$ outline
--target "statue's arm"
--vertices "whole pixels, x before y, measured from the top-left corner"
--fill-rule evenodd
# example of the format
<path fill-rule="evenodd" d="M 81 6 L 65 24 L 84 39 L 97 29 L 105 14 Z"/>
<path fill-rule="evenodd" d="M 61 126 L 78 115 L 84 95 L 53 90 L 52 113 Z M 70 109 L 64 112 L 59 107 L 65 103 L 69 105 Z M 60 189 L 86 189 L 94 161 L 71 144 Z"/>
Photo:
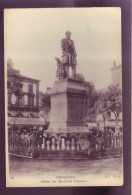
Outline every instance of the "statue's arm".
<path fill-rule="evenodd" d="M 63 51 L 66 51 L 65 44 L 65 42 L 63 38 L 61 41 L 61 47 Z"/>
<path fill-rule="evenodd" d="M 75 57 L 77 57 L 77 55 L 74 43 L 73 41 L 74 54 Z"/>

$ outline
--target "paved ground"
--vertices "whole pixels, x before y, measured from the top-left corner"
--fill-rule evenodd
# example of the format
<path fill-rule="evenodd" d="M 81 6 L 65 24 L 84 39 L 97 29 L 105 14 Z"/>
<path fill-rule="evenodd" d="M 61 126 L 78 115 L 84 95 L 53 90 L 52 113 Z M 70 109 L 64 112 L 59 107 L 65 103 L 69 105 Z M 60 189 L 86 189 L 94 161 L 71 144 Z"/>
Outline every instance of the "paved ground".
<path fill-rule="evenodd" d="M 22 176 L 26 175 L 34 177 L 38 176 L 42 176 L 46 174 L 50 175 L 50 174 L 54 175 L 58 174 L 62 175 L 66 174 L 75 175 L 79 174 L 83 176 L 90 175 L 96 175 L 96 176 L 104 174 L 118 174 L 118 175 L 122 173 L 122 157 L 117 157 L 119 158 L 112 158 L 96 160 L 58 160 L 60 161 L 54 160 L 27 160 L 12 158 L 10 158 L 9 163 L 10 176 Z"/>

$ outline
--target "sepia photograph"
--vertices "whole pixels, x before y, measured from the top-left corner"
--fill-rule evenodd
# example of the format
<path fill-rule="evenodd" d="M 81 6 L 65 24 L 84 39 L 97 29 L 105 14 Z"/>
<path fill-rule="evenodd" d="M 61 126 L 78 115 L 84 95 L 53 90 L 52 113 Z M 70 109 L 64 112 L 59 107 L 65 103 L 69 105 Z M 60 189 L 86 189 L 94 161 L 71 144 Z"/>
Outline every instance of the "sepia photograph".
<path fill-rule="evenodd" d="M 5 97 L 5 132 L 6 138 L 5 142 L 6 152 L 6 187 L 61 187 L 65 186 L 69 187 L 74 186 L 123 186 L 123 124 L 122 101 L 122 58 L 121 17 L 121 7 L 90 7 L 88 8 L 52 8 L 18 9 L 4 9 L 4 43 Z"/>

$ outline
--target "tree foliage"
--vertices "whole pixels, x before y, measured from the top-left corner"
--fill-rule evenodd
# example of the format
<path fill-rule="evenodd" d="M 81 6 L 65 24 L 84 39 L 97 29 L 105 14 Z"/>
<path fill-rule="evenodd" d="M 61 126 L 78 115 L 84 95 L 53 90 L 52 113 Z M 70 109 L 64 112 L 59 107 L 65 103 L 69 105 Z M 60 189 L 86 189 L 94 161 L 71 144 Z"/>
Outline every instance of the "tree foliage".
<path fill-rule="evenodd" d="M 40 114 L 40 116 L 44 118 L 45 124 L 47 121 L 50 110 L 51 104 L 51 99 L 49 94 L 45 93 L 46 94 L 43 94 L 42 100 L 42 104 Z"/>
<path fill-rule="evenodd" d="M 122 93 L 121 89 L 117 86 L 112 85 L 110 86 L 109 86 L 106 92 L 107 104 L 108 109 L 112 112 L 114 113 L 116 121 L 116 127 L 117 129 L 119 118 L 119 116 L 122 111 Z"/>
<path fill-rule="evenodd" d="M 105 125 L 107 114 L 108 116 L 109 110 L 107 104 L 107 100 L 105 92 L 99 92 L 98 95 L 98 99 L 95 103 L 94 105 L 95 111 L 98 116 L 98 114 L 102 115 L 104 123 L 104 127 L 105 129 Z"/>
<path fill-rule="evenodd" d="M 112 85 L 108 87 L 108 89 L 106 93 L 107 101 L 107 105 L 110 110 L 114 113 L 116 118 L 117 118 L 122 110 L 122 94 L 121 89 L 117 86 Z"/>
<path fill-rule="evenodd" d="M 8 94 L 9 96 L 13 94 L 16 96 L 18 96 L 22 95 L 22 89 L 23 85 L 21 79 L 20 80 L 20 75 L 19 71 L 18 71 L 14 69 L 13 68 L 13 63 L 11 59 L 8 59 L 7 64 L 7 86 Z M 13 122 L 12 128 L 14 128 L 14 124 L 15 125 L 18 118 L 18 116 L 19 110 L 15 110 L 19 108 L 15 107 L 17 108 L 13 107 L 12 111 L 10 106 L 12 120 Z"/>
<path fill-rule="evenodd" d="M 16 96 L 21 94 L 22 93 L 22 89 L 23 85 L 21 80 L 20 77 L 19 71 L 18 71 L 14 69 L 13 68 L 13 63 L 11 59 L 8 59 L 7 64 L 7 84 L 8 94 L 15 94 Z"/>
<path fill-rule="evenodd" d="M 108 88 L 104 91 L 100 92 L 98 95 L 98 100 L 96 101 L 94 106 L 96 111 L 96 114 L 101 114 L 103 118 L 104 122 L 104 126 L 105 128 L 105 124 L 106 118 L 107 118 L 109 113 L 113 112 L 115 116 L 115 120 L 116 122 L 115 126 L 117 129 L 119 118 L 119 116 L 122 111 L 122 94 L 121 90 L 118 86 L 110 85 L 112 86 L 108 86 Z"/>
<path fill-rule="evenodd" d="M 45 93 L 44 95 L 43 93 L 42 103 L 42 107 L 48 111 L 50 110 L 51 103 L 50 96 L 49 94 Z"/>
<path fill-rule="evenodd" d="M 87 91 L 86 100 L 86 114 L 87 122 L 95 122 L 96 120 L 96 111 L 94 105 L 95 103 L 98 99 L 98 94 L 96 88 L 95 90 L 95 86 L 93 82 L 84 81 L 84 82 L 83 84 Z"/>

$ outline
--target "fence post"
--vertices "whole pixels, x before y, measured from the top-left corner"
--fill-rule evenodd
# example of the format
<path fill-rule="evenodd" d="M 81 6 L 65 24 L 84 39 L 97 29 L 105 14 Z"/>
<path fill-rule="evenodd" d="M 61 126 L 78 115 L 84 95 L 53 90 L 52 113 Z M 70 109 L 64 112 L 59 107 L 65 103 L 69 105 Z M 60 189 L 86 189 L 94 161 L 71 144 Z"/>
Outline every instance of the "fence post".
<path fill-rule="evenodd" d="M 32 154 L 32 158 L 34 158 L 38 156 L 37 149 L 37 132 L 35 131 L 33 131 L 32 138 L 31 137 L 32 144 L 31 142 Z"/>

